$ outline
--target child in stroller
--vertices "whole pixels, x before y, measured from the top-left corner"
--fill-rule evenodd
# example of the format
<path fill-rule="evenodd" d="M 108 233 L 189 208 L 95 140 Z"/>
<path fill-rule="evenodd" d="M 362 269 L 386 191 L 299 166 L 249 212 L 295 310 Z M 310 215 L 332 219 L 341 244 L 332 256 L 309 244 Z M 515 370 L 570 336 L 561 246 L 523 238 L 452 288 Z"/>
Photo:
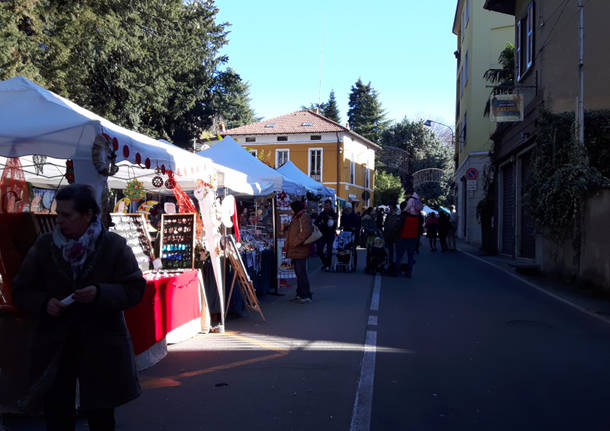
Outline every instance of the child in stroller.
<path fill-rule="evenodd" d="M 379 272 L 384 272 L 388 257 L 387 252 L 384 241 L 381 237 L 377 236 L 373 240 L 371 245 L 367 249 L 367 264 L 365 272 L 373 275 Z"/>
<path fill-rule="evenodd" d="M 350 272 L 355 270 L 355 261 L 354 257 L 356 252 L 355 245 L 355 236 L 353 232 L 345 231 L 340 231 L 335 241 L 336 255 L 336 259 L 333 266 L 333 270 L 336 271 L 342 270 L 343 271 Z"/>

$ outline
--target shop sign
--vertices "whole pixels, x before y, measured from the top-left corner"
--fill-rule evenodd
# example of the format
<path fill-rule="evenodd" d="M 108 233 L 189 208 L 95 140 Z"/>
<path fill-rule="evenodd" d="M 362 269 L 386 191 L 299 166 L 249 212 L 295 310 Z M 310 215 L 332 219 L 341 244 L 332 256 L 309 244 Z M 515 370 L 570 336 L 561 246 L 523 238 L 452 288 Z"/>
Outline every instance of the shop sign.
<path fill-rule="evenodd" d="M 516 122 L 523 121 L 523 115 L 524 109 L 523 96 L 520 94 L 511 94 L 509 95 L 492 95 L 490 101 L 490 119 L 494 122 Z"/>

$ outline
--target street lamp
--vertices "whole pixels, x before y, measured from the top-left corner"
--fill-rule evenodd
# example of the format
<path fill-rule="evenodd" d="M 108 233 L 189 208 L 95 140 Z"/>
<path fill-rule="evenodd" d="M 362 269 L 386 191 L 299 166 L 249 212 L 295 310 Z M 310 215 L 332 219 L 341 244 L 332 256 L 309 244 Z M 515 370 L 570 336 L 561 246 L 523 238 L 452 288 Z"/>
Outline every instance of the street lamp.
<path fill-rule="evenodd" d="M 426 120 L 425 120 L 423 124 L 428 127 L 432 127 L 433 124 L 437 124 L 447 128 L 450 131 L 452 140 L 451 139 L 452 144 L 454 144 L 455 138 L 454 131 L 452 127 L 443 123 L 428 119 Z"/>

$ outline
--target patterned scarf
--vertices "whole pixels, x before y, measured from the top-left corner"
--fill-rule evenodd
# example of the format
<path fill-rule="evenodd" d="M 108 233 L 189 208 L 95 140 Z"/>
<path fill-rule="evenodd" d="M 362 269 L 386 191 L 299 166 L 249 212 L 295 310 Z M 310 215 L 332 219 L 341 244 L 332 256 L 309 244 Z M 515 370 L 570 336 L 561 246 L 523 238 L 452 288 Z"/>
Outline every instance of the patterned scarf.
<path fill-rule="evenodd" d="M 95 249 L 96 241 L 102 230 L 102 226 L 99 219 L 95 218 L 90 224 L 85 232 L 77 239 L 69 239 L 64 236 L 57 225 L 53 232 L 53 242 L 62 252 L 63 259 L 70 264 L 74 279 L 78 278 L 78 276 L 87 258 Z"/>

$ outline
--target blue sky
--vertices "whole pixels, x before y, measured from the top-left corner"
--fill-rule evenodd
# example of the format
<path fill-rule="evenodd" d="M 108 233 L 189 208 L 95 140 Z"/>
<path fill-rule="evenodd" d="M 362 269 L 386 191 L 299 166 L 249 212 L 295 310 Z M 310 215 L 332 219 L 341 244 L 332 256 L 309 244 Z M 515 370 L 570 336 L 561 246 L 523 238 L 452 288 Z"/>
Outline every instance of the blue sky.
<path fill-rule="evenodd" d="M 456 49 L 456 36 L 451 32 L 457 0 L 422 1 L 418 0 L 380 0 L 376 1 L 352 0 L 313 0 L 306 2 L 271 0 L 252 1 L 216 0 L 219 11 L 217 22 L 231 22 L 228 45 L 222 51 L 229 56 L 228 65 L 236 70 L 250 85 L 251 106 L 259 117 L 270 118 L 298 110 L 301 106 L 317 102 L 320 79 L 320 58 L 323 51 L 321 97 L 322 102 L 327 101 L 330 92 L 334 88 L 343 124 L 347 121 L 348 99 L 352 85 L 360 78 L 366 83 L 370 82 L 379 95 L 379 99 L 390 120 L 399 121 L 406 116 L 410 120 L 430 118 L 453 126 L 455 107 L 455 79 L 456 63 L 453 53 Z"/>

